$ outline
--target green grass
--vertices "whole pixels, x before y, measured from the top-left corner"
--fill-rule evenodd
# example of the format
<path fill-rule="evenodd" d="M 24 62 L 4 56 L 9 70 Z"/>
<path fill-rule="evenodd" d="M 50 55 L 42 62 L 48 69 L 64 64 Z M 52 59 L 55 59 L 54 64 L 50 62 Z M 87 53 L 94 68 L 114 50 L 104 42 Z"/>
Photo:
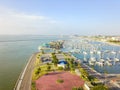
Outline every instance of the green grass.
<path fill-rule="evenodd" d="M 58 67 L 58 71 L 59 69 L 60 71 L 63 70 L 63 67 Z"/>
<path fill-rule="evenodd" d="M 58 78 L 57 83 L 63 83 L 64 81 L 65 80 L 59 79 Z"/>
<path fill-rule="evenodd" d="M 107 42 L 115 44 L 120 45 L 120 41 L 110 40 Z"/>
<path fill-rule="evenodd" d="M 78 87 L 77 89 L 77 87 L 73 87 L 72 90 L 84 90 L 82 87 Z"/>
<path fill-rule="evenodd" d="M 32 74 L 32 85 L 31 83 L 32 90 L 35 90 L 35 82 L 34 81 L 38 79 L 42 76 L 49 73 L 49 72 L 54 71 L 61 71 L 65 70 L 61 67 L 58 67 L 53 64 L 54 63 L 40 65 L 41 62 L 39 62 L 40 58 L 40 54 L 39 53 L 36 57 L 36 60 L 35 67 Z M 77 74 L 75 72 L 75 68 L 77 67 L 74 66 L 72 57 L 68 55 L 65 55 L 65 59 L 66 57 L 67 61 L 69 63 L 68 67 L 69 66 L 68 70 L 73 74 Z M 89 73 L 85 72 L 87 71 L 82 68 L 79 68 L 80 72 L 81 72 L 83 77 L 81 77 L 85 80 L 88 80 L 88 74 Z M 56 80 L 57 83 L 64 83 L 64 80 L 60 79 Z M 78 89 L 74 89 L 77 90 L 83 90 L 80 88 L 76 88 Z M 89 77 L 92 81 L 93 77 Z M 79 64 L 78 66 L 80 67 Z"/>
<path fill-rule="evenodd" d="M 31 90 L 36 90 L 35 83 L 36 82 L 32 81 L 31 86 Z"/>
<path fill-rule="evenodd" d="M 106 88 L 106 86 L 101 84 L 102 85 L 97 85 L 92 88 L 91 90 L 109 90 L 107 86 Z"/>
<path fill-rule="evenodd" d="M 57 67 L 56 69 L 53 64 L 48 64 L 50 65 L 46 64 L 43 64 L 45 65 L 38 66 L 34 68 L 32 75 L 32 79 L 33 81 L 36 80 L 42 76 L 50 72 L 51 70 L 52 72 L 55 68 L 57 71 Z M 40 67 L 40 71 L 38 70 Z M 48 68 L 49 67 L 51 68 Z"/>

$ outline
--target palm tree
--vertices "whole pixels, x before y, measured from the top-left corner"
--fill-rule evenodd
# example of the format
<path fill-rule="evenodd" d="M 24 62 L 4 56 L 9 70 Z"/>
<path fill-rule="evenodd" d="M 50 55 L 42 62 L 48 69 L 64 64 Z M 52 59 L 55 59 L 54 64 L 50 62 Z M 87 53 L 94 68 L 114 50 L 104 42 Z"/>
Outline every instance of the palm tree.
<path fill-rule="evenodd" d="M 53 62 L 56 67 L 58 63 L 58 60 L 55 54 L 56 53 L 52 53 L 52 60 L 53 58 L 52 62 Z"/>
<path fill-rule="evenodd" d="M 40 67 L 36 69 L 38 70 L 35 71 L 36 76 L 37 75 L 40 73 L 41 69 Z"/>

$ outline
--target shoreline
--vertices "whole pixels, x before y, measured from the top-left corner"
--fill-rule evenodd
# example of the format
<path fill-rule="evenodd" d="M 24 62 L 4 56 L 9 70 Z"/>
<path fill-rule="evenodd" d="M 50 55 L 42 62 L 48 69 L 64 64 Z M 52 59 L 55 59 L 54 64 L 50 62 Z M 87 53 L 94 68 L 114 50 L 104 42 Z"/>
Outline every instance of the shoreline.
<path fill-rule="evenodd" d="M 116 46 L 120 46 L 120 44 L 116 44 L 111 42 L 98 40 L 92 39 L 93 40 L 98 42 L 105 43 L 109 45 Z"/>
<path fill-rule="evenodd" d="M 119 44 L 117 44 L 110 42 L 104 42 L 110 45 L 116 46 L 120 46 Z"/>
<path fill-rule="evenodd" d="M 28 67 L 29 67 L 31 62 L 35 60 L 33 60 L 34 55 L 35 57 L 38 52 L 34 53 L 30 56 L 30 57 L 24 68 L 21 72 L 17 80 L 13 89 L 14 90 L 22 90 L 20 89 L 22 85 L 21 85 L 24 80 L 23 80 L 27 72 Z M 31 88 L 27 89 L 30 90 L 30 89 Z"/>

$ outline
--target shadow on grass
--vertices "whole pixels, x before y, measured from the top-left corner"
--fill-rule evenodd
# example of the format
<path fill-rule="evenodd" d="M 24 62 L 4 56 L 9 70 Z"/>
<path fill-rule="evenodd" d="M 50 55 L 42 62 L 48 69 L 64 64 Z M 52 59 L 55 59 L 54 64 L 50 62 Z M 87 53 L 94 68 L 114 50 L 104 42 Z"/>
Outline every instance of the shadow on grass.
<path fill-rule="evenodd" d="M 54 72 L 45 74 L 46 75 L 51 75 L 62 74 L 66 72 Z"/>

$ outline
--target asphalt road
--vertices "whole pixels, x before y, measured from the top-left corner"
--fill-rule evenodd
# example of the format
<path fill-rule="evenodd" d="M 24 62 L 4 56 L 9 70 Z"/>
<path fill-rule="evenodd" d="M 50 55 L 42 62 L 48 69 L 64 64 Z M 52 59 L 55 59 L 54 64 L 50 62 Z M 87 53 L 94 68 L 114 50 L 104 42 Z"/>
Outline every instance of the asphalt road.
<path fill-rule="evenodd" d="M 15 88 L 13 89 L 16 90 L 31 90 L 31 82 L 32 76 L 32 72 L 34 68 L 34 63 L 36 59 L 36 54 L 38 53 L 34 53 L 30 58 L 25 68 L 19 78 Z"/>
<path fill-rule="evenodd" d="M 109 86 L 110 90 L 120 90 L 120 88 L 115 85 L 114 84 L 110 82 L 111 78 L 111 75 L 107 74 L 108 75 L 102 74 L 101 74 L 92 69 L 88 66 L 84 64 L 82 64 L 82 68 L 84 68 L 87 72 L 88 70 L 89 75 L 91 75 L 95 77 L 104 83 L 108 86 Z M 115 76 L 119 74 L 113 74 Z"/>

